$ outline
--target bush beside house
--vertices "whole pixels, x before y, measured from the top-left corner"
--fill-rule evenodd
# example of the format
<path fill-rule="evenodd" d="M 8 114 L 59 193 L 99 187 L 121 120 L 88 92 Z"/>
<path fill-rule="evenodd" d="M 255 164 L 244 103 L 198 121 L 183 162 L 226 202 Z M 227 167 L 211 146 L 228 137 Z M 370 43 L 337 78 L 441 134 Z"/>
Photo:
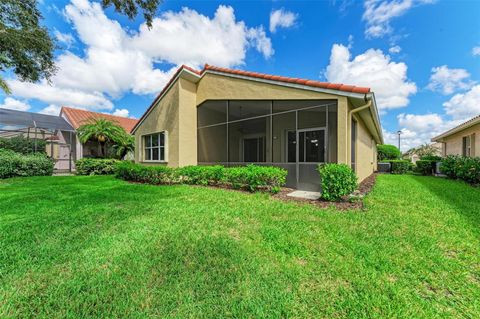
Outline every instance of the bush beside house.
<path fill-rule="evenodd" d="M 321 197 L 328 201 L 337 201 L 343 197 L 350 194 L 356 190 L 357 186 L 357 177 L 351 168 L 351 167 L 345 164 L 338 164 L 333 163 L 329 164 L 323 164 L 318 166 L 318 170 L 320 175 L 322 188 Z"/>
<path fill-rule="evenodd" d="M 38 153 L 45 153 L 46 149 L 46 141 L 42 139 L 29 138 L 18 135 L 20 136 L 15 136 L 11 138 L 0 138 L 0 149 L 4 149 L 11 150 L 18 153 L 25 155 L 31 154 L 35 152 Z"/>
<path fill-rule="evenodd" d="M 460 179 L 468 183 L 476 185 L 480 185 L 480 157 L 466 157 L 451 155 L 443 159 L 440 168 L 441 172 L 446 175 L 450 178 L 456 179 Z"/>
<path fill-rule="evenodd" d="M 87 158 L 83 158 L 75 161 L 76 169 L 76 175 L 110 175 L 115 173 L 115 166 L 119 161 L 115 159 L 107 159 Z"/>
<path fill-rule="evenodd" d="M 381 145 L 377 145 L 377 157 L 379 162 L 382 162 L 388 160 L 395 160 L 400 159 L 401 155 L 401 153 L 399 149 L 395 146 L 393 145 L 383 144 Z"/>
<path fill-rule="evenodd" d="M 43 154 L 33 154 L 25 155 L 6 149 L 0 149 L 0 178 L 35 176 L 48 176 L 53 175 L 54 161 L 45 155 Z"/>
<path fill-rule="evenodd" d="M 165 184 L 169 185 L 174 184 L 211 185 L 217 185 L 221 184 L 238 189 L 243 189 L 251 191 L 267 191 L 273 193 L 279 192 L 281 186 L 285 185 L 286 179 L 287 171 L 282 168 L 251 165 L 240 167 L 236 167 L 226 168 L 222 166 L 191 166 L 180 168 L 172 168 L 164 166 L 145 166 L 128 162 L 122 162 L 116 165 L 115 172 L 116 176 L 124 180 L 143 183 L 154 184 Z"/>

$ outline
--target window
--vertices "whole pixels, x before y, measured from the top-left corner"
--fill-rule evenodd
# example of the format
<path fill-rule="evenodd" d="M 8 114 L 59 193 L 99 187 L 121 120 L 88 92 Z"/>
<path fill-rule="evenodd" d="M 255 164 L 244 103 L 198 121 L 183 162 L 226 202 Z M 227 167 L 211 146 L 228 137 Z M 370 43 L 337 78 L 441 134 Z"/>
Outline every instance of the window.
<path fill-rule="evenodd" d="M 462 140 L 462 155 L 467 157 L 471 156 L 471 137 L 469 136 L 464 136 Z"/>
<path fill-rule="evenodd" d="M 165 161 L 165 132 L 162 132 L 143 136 L 144 142 L 144 161 Z"/>
<path fill-rule="evenodd" d="M 356 150 L 357 130 L 357 123 L 356 121 L 352 119 L 351 126 L 351 167 L 354 172 L 356 171 Z"/>

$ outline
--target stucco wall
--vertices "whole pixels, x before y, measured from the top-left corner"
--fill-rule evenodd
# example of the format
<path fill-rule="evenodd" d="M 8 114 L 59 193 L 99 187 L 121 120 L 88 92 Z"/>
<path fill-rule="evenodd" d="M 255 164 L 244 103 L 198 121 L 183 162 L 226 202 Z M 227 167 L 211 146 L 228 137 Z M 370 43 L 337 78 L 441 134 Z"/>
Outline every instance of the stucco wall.
<path fill-rule="evenodd" d="M 443 155 L 462 155 L 462 151 L 463 137 L 475 134 L 474 143 L 472 149 L 472 156 L 480 156 L 480 124 L 478 124 L 473 126 L 455 134 L 444 139 L 445 143 L 445 148 L 443 149 L 447 151 Z"/>
<path fill-rule="evenodd" d="M 357 123 L 356 157 L 356 173 L 360 181 L 371 175 L 374 171 L 376 167 L 376 144 L 372 136 L 369 132 L 365 124 L 361 118 L 355 114 L 352 116 Z"/>
<path fill-rule="evenodd" d="M 147 164 L 161 164 L 157 162 L 145 162 L 144 159 L 143 148 L 144 148 L 142 136 L 162 131 L 167 131 L 168 152 L 166 165 L 174 167 L 179 166 L 179 95 L 179 85 L 180 81 L 177 81 L 163 97 L 138 127 L 135 133 L 135 161 Z"/>

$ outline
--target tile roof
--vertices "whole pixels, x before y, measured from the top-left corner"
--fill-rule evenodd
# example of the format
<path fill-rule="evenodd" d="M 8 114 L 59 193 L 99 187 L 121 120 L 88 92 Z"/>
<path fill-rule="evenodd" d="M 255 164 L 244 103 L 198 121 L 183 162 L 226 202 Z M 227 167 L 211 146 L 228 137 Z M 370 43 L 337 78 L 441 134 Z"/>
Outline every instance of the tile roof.
<path fill-rule="evenodd" d="M 242 76 L 273 81 L 309 86 L 319 88 L 328 89 L 361 94 L 366 94 L 371 92 L 370 88 L 366 87 L 361 87 L 336 83 L 323 82 L 305 79 L 285 77 L 266 74 L 226 68 L 222 68 L 206 64 L 205 64 L 204 68 L 200 71 L 185 65 L 180 66 L 175 73 L 163 88 L 139 120 L 137 124 L 139 125 L 156 103 L 163 95 L 181 72 L 182 70 L 186 70 L 196 75 L 200 78 L 208 71 Z M 136 124 L 132 129 L 132 130 L 136 128 Z"/>
<path fill-rule="evenodd" d="M 343 84 L 339 83 L 333 83 L 316 81 L 312 80 L 279 76 L 247 71 L 224 68 L 217 67 L 206 64 L 201 72 L 198 73 L 202 74 L 208 70 L 223 73 L 238 75 L 255 78 L 268 80 L 303 85 L 320 88 L 336 90 L 347 92 L 351 92 L 356 93 L 365 94 L 370 92 L 370 88 L 366 87 L 361 87 L 350 85 Z"/>
<path fill-rule="evenodd" d="M 447 137 L 458 132 L 470 127 L 475 124 L 480 123 L 480 114 L 468 120 L 463 123 L 458 125 L 447 131 L 439 135 L 432 138 L 433 139 L 430 140 L 435 142 L 441 139 L 442 138 Z"/>
<path fill-rule="evenodd" d="M 75 130 L 82 125 L 88 123 L 93 119 L 97 119 L 101 118 L 115 122 L 126 130 L 126 132 L 130 132 L 137 123 L 139 121 L 136 119 L 116 116 L 109 114 L 94 112 L 73 108 L 62 106 L 61 113 L 65 114 L 66 117 Z"/>

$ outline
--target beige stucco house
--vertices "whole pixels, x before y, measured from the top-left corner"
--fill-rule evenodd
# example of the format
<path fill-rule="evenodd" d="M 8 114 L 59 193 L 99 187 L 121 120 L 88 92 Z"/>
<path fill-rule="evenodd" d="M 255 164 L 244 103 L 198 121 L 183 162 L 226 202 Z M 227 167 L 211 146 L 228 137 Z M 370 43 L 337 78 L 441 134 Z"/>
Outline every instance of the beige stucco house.
<path fill-rule="evenodd" d="M 459 155 L 463 156 L 476 157 L 480 156 L 480 115 L 479 115 L 459 125 L 438 136 L 432 138 L 432 141 L 442 143 L 442 156 L 453 155 Z"/>
<path fill-rule="evenodd" d="M 307 190 L 320 190 L 320 182 L 316 168 L 319 163 L 345 163 L 352 166 L 361 181 L 374 172 L 376 165 L 376 145 L 384 142 L 374 95 L 369 88 L 283 77 L 223 68 L 206 65 L 201 72 L 185 66 L 181 67 L 153 102 L 132 130 L 136 140 L 135 161 L 139 163 L 175 166 L 221 164 L 227 166 L 253 164 L 278 166 L 288 170 L 287 186 Z"/>

